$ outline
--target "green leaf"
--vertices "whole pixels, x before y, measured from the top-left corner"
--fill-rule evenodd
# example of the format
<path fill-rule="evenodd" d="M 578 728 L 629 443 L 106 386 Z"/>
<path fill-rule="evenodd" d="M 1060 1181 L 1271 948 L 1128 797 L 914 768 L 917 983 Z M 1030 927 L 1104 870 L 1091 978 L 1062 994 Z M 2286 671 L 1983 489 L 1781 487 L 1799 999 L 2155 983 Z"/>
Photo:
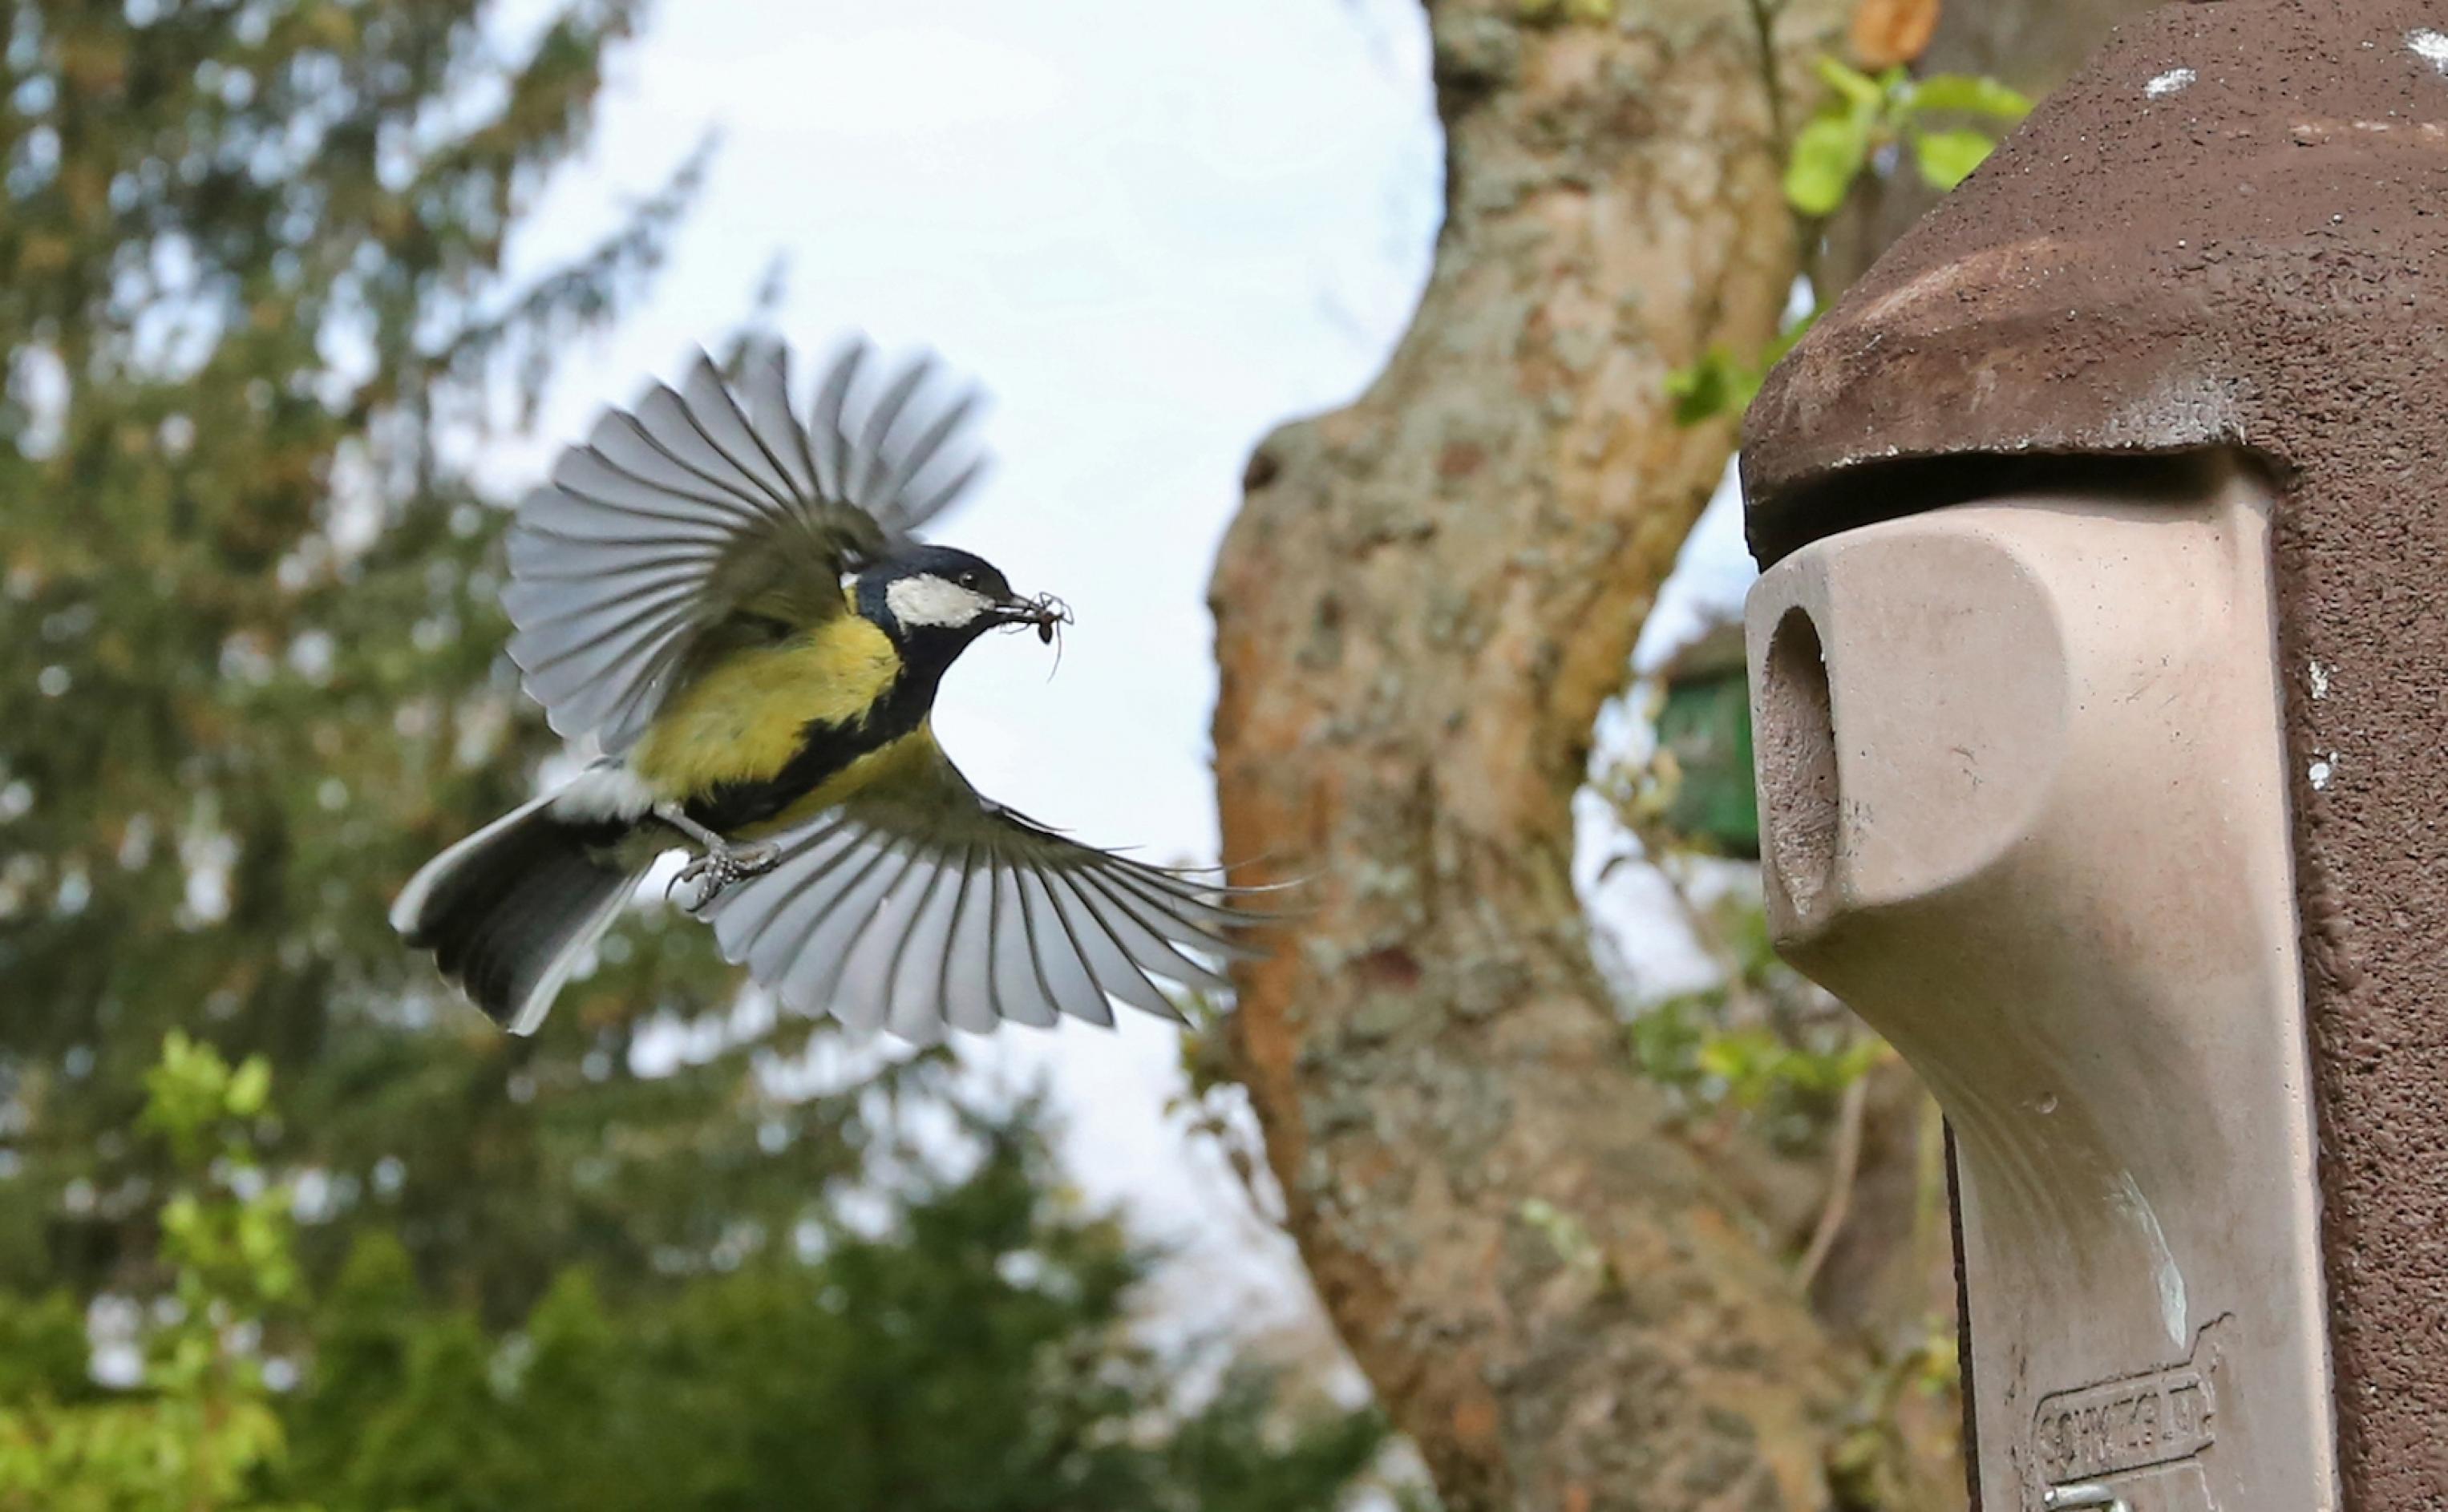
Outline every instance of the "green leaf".
<path fill-rule="evenodd" d="M 1730 1031 L 1706 1042 L 1696 1055 L 1701 1072 L 1724 1084 L 1726 1098 L 1738 1107 L 1757 1109 L 1774 1093 L 1786 1068 L 1787 1053 L 1768 1031 L 1754 1028 Z"/>
<path fill-rule="evenodd" d="M 264 1109 L 271 1083 L 271 1067 L 264 1057 L 257 1055 L 249 1058 L 231 1078 L 224 1098 L 224 1104 L 231 1115 L 243 1119 L 253 1118 Z"/>
<path fill-rule="evenodd" d="M 1905 105 L 1908 110 L 1960 110 L 2019 122 L 2034 106 L 2025 95 L 1992 78 L 1952 74 L 1930 76 L 1914 83 L 1907 92 Z"/>
<path fill-rule="evenodd" d="M 200 1204 L 194 1195 L 183 1193 L 163 1205 L 158 1221 L 163 1232 L 174 1238 L 182 1238 L 195 1232 L 201 1214 Z"/>
<path fill-rule="evenodd" d="M 1678 426 L 1692 427 L 1734 409 L 1739 386 L 1732 360 L 1721 347 L 1712 349 L 1693 366 L 1671 373 L 1666 379 L 1666 392 L 1674 401 L 1673 418 Z"/>
<path fill-rule="evenodd" d="M 1821 116 L 1806 124 L 1795 140 L 1784 184 L 1787 198 L 1796 210 L 1807 216 L 1823 217 L 1833 212 L 1843 201 L 1866 160 L 1869 134 L 1866 123 L 1853 116 Z"/>
<path fill-rule="evenodd" d="M 1885 91 L 1880 82 L 1846 66 L 1833 57 L 1824 55 L 1817 59 L 1814 66 L 1819 77 L 1839 94 L 1858 106 L 1874 109 L 1882 104 Z"/>
<path fill-rule="evenodd" d="M 1979 132 L 1966 129 L 1917 133 L 1912 141 L 1918 169 L 1926 182 L 1941 190 L 1952 190 L 1985 159 L 1995 145 L 1994 140 Z"/>

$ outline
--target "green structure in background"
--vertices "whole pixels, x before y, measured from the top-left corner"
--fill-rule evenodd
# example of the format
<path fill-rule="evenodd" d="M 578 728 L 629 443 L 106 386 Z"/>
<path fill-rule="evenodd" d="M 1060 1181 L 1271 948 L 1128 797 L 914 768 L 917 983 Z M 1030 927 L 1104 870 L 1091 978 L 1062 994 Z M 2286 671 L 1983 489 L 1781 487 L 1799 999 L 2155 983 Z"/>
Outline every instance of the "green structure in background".
<path fill-rule="evenodd" d="M 1660 817 L 1666 828 L 1694 845 L 1732 857 L 1759 858 L 1759 824 L 1752 773 L 1752 737 L 1741 627 L 1731 623 L 1713 630 L 1677 655 L 1658 676 L 1665 691 L 1655 722 L 1661 766 L 1671 760 L 1675 778 Z"/>

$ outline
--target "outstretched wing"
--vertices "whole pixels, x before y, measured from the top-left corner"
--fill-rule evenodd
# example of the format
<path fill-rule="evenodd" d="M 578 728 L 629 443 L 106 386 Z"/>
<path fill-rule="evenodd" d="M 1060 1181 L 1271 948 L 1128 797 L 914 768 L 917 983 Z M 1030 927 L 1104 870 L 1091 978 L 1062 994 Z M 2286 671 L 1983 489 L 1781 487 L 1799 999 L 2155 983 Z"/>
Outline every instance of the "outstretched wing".
<path fill-rule="evenodd" d="M 942 1039 L 945 1025 L 983 1034 L 1006 1021 L 1049 1027 L 1062 1015 L 1111 1025 L 1109 998 L 1179 1021 L 1154 978 L 1212 989 L 1229 985 L 1200 959 L 1248 954 L 1227 932 L 1252 920 L 1233 900 L 1246 891 L 1076 843 L 979 795 L 923 730 L 892 771 L 846 802 L 778 836 L 783 854 L 772 870 L 725 889 L 702 909 L 724 954 L 795 1011 L 831 1014 L 855 1029 L 884 1028 L 922 1044 Z"/>
<path fill-rule="evenodd" d="M 522 504 L 507 541 L 511 578 L 503 600 L 516 628 L 508 651 L 557 733 L 574 738 L 594 732 L 606 754 L 622 752 L 641 735 L 705 633 L 750 613 L 794 628 L 843 612 L 841 575 L 914 532 L 955 501 L 983 469 L 984 457 L 958 441 L 977 401 L 974 390 L 940 401 L 929 390 L 935 365 L 922 356 L 877 386 L 861 382 L 871 350 L 863 339 L 851 341 L 826 369 L 804 423 L 793 409 L 786 350 L 773 345 L 751 353 L 733 380 L 701 353 L 679 389 L 655 385 L 631 411 L 609 411 Z"/>

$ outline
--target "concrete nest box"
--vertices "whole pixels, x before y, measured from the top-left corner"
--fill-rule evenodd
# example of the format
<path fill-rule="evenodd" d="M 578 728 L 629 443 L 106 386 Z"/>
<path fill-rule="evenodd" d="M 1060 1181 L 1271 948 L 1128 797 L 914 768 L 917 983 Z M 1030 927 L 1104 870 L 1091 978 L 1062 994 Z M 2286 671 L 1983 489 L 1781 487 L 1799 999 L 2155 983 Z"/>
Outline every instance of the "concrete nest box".
<path fill-rule="evenodd" d="M 1746 419 L 1748 537 L 1765 571 L 1748 614 L 1764 852 L 1780 947 L 1891 1036 L 1938 1091 L 1957 1136 L 1978 1476 L 1983 1507 L 2402 1511 L 2448 1506 L 2448 10 L 2409 0 L 2202 0 L 2132 22 L 1826 316 L 1769 377 Z"/>

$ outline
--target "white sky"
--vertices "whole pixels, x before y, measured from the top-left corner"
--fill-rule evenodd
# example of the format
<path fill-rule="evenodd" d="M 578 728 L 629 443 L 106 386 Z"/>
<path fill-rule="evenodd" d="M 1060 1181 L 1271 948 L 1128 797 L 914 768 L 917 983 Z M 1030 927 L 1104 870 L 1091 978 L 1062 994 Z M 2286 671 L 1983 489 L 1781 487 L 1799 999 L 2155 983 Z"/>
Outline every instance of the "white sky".
<path fill-rule="evenodd" d="M 1430 110 L 1425 29 L 1417 0 L 1234 0 L 1232 5 L 1149 5 L 1146 0 L 943 0 L 909 8 L 850 0 L 662 0 L 642 44 L 619 54 L 593 150 L 545 197 L 515 257 L 533 270 L 600 236 L 621 204 L 654 187 L 710 126 L 723 133 L 710 180 L 648 301 L 610 337 L 571 354 L 532 442 L 497 446 L 484 471 L 506 494 L 533 483 L 557 445 L 738 325 L 776 254 L 789 264 L 778 332 L 803 350 L 861 328 L 893 350 L 927 345 L 984 382 L 995 401 L 980 432 L 999 460 L 986 484 L 934 534 L 992 559 L 1023 591 L 1056 591 L 1077 610 L 1058 677 L 1033 639 L 995 638 L 974 649 L 946 682 L 936 723 L 947 747 L 984 792 L 1090 841 L 1203 860 L 1215 845 L 1207 726 L 1214 686 L 1205 584 L 1251 447 L 1281 418 L 1340 403 L 1368 381 L 1400 334 L 1425 279 L 1439 210 L 1443 146 Z M 1133 1015 L 1119 1031 L 1010 1032 L 963 1046 L 982 1077 L 1053 1080 L 1076 1179 L 1091 1198 L 1129 1200 L 1144 1232 L 1183 1246 L 1204 1321 L 1288 1322 L 1310 1307 L 1289 1245 L 1235 1219 L 1231 1178 L 1165 1115 L 1178 1050 L 1171 1028 Z M 1736 599 L 1749 571 L 1722 499 L 1693 553 L 1712 569 L 1676 587 L 1652 631 L 1679 638 L 1696 603 Z"/>

